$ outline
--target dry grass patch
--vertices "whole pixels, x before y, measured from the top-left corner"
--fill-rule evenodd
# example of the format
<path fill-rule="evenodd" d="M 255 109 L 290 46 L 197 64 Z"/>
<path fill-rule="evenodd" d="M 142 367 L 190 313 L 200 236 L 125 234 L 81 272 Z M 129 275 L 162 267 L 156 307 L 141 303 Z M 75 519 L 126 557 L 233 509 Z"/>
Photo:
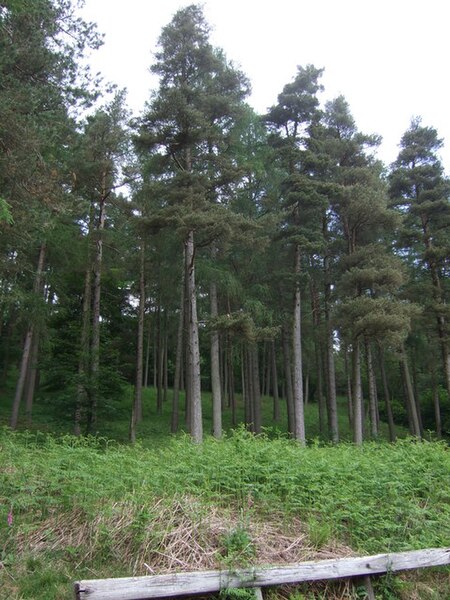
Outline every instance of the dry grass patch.
<path fill-rule="evenodd" d="M 65 553 L 73 557 L 75 570 L 89 564 L 120 564 L 125 572 L 135 575 L 166 572 L 214 569 L 255 564 L 266 565 L 298 562 L 306 560 L 332 558 L 352 555 L 351 549 L 336 542 L 329 542 L 318 548 L 311 542 L 307 529 L 299 519 L 293 519 L 287 522 L 285 518 L 273 516 L 269 521 L 260 519 L 256 513 L 250 510 L 246 513 L 209 504 L 205 506 L 197 499 L 188 496 L 172 499 L 153 499 L 144 505 L 137 505 L 130 501 L 100 506 L 95 516 L 90 518 L 80 508 L 69 512 L 55 512 L 40 522 L 38 527 L 29 529 L 24 525 L 18 532 L 16 538 L 16 549 L 18 554 Z"/>

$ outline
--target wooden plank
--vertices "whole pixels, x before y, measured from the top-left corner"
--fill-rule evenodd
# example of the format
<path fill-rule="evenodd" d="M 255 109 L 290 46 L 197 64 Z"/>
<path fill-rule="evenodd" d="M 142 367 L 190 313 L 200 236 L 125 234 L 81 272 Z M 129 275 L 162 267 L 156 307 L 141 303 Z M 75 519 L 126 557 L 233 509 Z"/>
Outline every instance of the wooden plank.
<path fill-rule="evenodd" d="M 75 583 L 76 600 L 147 600 L 158 598 L 213 593 L 227 588 L 260 587 L 311 581 L 347 578 L 435 566 L 450 565 L 450 548 L 438 548 L 396 553 L 318 561 L 311 561 L 279 567 L 259 568 L 259 567 L 237 571 L 203 571 L 138 577 L 85 580 Z"/>

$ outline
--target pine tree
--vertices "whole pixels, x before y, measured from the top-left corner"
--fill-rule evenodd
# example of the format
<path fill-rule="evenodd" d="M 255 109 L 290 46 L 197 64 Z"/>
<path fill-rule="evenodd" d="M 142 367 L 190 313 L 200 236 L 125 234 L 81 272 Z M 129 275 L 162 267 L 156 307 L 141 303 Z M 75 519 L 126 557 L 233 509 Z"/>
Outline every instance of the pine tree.
<path fill-rule="evenodd" d="M 435 315 L 436 329 L 440 345 L 443 367 L 443 381 L 450 397 L 450 364 L 449 331 L 450 314 L 447 307 L 450 290 L 446 284 L 446 275 L 449 252 L 448 238 L 450 227 L 450 182 L 445 176 L 437 153 L 443 144 L 434 128 L 422 126 L 420 119 L 412 119 L 410 127 L 403 136 L 400 143 L 400 152 L 389 177 L 391 202 L 403 217 L 403 226 L 397 244 L 413 258 L 418 258 L 420 267 L 426 270 L 431 286 L 430 293 L 425 295 L 425 306 Z"/>
<path fill-rule="evenodd" d="M 152 99 L 142 120 L 137 147 L 143 150 L 158 151 L 166 168 L 161 182 L 165 197 L 165 223 L 174 222 L 183 238 L 185 263 L 187 342 L 188 355 L 187 368 L 187 395 L 189 400 L 191 420 L 190 427 L 192 437 L 197 443 L 202 440 L 202 412 L 200 392 L 200 361 L 195 262 L 197 244 L 196 237 L 202 229 L 205 236 L 214 239 L 214 234 L 207 230 L 216 226 L 218 211 L 208 214 L 217 193 L 220 178 L 224 176 L 224 159 L 228 150 L 227 137 L 241 106 L 242 100 L 248 92 L 248 84 L 242 73 L 229 64 L 221 51 L 213 48 L 209 42 L 209 29 L 199 6 L 191 5 L 177 12 L 170 24 L 163 29 L 152 69 L 160 78 L 159 88 Z"/>
<path fill-rule="evenodd" d="M 307 141 L 311 127 L 319 118 L 318 101 L 317 95 L 321 88 L 319 81 L 322 71 L 309 64 L 306 68 L 300 67 L 293 82 L 286 85 L 278 98 L 278 104 L 271 108 L 265 118 L 269 127 L 273 132 L 272 142 L 285 172 L 281 190 L 282 205 L 287 214 L 284 232 L 286 239 L 292 245 L 293 277 L 294 281 L 292 321 L 293 391 L 294 438 L 300 442 L 305 444 L 304 405 L 302 359 L 301 307 L 302 303 L 301 282 L 303 256 L 311 252 L 316 243 L 316 235 L 319 222 L 321 198 L 307 165 L 308 160 Z"/>
<path fill-rule="evenodd" d="M 69 108 L 74 115 L 81 101 L 92 98 L 83 79 L 78 60 L 87 46 L 96 47 L 99 42 L 94 28 L 75 17 L 71 3 L 48 0 L 19 0 L 0 7 L 0 109 L 2 116 L 0 127 L 2 159 L 0 166 L 0 185 L 2 192 L 2 205 L 8 208 L 7 216 L 12 226 L 2 232 L 1 255 L 13 257 L 17 269 L 36 273 L 34 284 L 27 287 L 34 289 L 33 296 L 40 295 L 45 268 L 42 257 L 49 248 L 48 239 L 60 225 L 63 215 L 71 212 L 67 190 L 69 186 L 68 168 L 70 144 L 74 136 L 74 122 L 69 116 Z M 35 319 L 29 317 L 13 409 L 12 424 L 16 422 L 25 373 L 29 372 L 28 406 L 31 407 L 34 384 L 33 368 L 30 364 L 30 358 L 37 355 L 39 330 Z M 23 310 L 28 292 L 14 285 L 16 298 L 20 296 Z M 40 248 L 37 270 L 35 251 Z M 0 275 L 3 281 L 9 275 L 4 270 Z M 40 310 L 30 316 L 42 315 Z M 40 324 L 40 328 L 44 327 L 45 318 Z"/>

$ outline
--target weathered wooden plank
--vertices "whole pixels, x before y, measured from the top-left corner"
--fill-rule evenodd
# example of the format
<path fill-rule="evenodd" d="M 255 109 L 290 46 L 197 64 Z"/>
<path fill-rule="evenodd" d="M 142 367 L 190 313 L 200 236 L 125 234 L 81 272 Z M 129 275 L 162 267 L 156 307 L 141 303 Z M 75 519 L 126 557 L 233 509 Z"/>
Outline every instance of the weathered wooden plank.
<path fill-rule="evenodd" d="M 396 553 L 318 561 L 310 561 L 297 564 L 278 567 L 244 569 L 239 571 L 207 571 L 124 578 L 117 578 L 79 581 L 75 585 L 76 600 L 147 600 L 158 598 L 211 593 L 228 588 L 253 587 L 253 588 L 285 584 L 292 584 L 309 581 L 326 580 L 379 574 L 404 570 L 446 565 L 450 564 L 450 548 L 438 548 Z"/>

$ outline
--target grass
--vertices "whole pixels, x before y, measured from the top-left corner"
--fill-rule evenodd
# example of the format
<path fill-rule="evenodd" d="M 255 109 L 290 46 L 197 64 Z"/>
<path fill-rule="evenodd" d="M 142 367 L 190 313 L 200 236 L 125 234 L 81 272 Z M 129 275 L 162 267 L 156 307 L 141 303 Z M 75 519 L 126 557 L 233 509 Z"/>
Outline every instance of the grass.
<path fill-rule="evenodd" d="M 305 449 L 282 437 L 269 440 L 264 436 L 255 437 L 240 429 L 220 442 L 208 437 L 202 446 L 193 446 L 187 437 L 171 438 L 161 449 L 125 446 L 101 438 L 81 439 L 26 433 L 14 434 L 5 429 L 1 433 L 0 496 L 1 582 L 11 598 L 69 598 L 68 590 L 72 579 L 147 573 L 145 563 L 156 571 L 230 566 L 235 561 L 280 562 L 284 549 L 298 542 L 288 560 L 305 560 L 319 551 L 338 554 L 352 552 L 371 553 L 447 545 L 450 538 L 450 457 L 445 444 L 402 441 L 395 445 L 368 443 L 361 449 L 345 444 L 334 447 L 314 445 Z M 8 513 L 14 518 L 8 526 Z"/>
<path fill-rule="evenodd" d="M 127 445 L 130 390 L 108 415 L 101 415 L 96 436 L 76 438 L 66 434 L 71 422 L 49 417 L 49 404 L 43 400 L 36 404 L 33 429 L 14 433 L 5 427 L 0 432 L 0 598 L 15 600 L 58 600 L 71 597 L 71 584 L 75 579 L 148 574 L 147 564 L 154 572 L 211 568 L 232 568 L 249 564 L 274 564 L 360 553 L 374 553 L 450 545 L 450 456 L 446 443 L 419 442 L 406 438 L 393 445 L 385 442 L 367 442 L 359 449 L 345 442 L 333 448 L 321 439 L 317 428 L 317 408 L 314 404 L 306 406 L 306 426 L 311 439 L 305 449 L 288 439 L 282 423 L 255 437 L 242 428 L 230 432 L 230 416 L 227 410 L 224 418 L 227 435 L 219 441 L 207 436 L 203 445 L 194 446 L 187 435 L 168 436 L 170 421 L 170 399 L 163 407 L 163 415 L 156 415 L 153 390 L 145 390 L 143 423 L 139 427 L 137 445 Z M 419 574 L 381 578 L 377 584 L 377 598 L 433 599 L 450 597 L 449 579 L 446 570 L 426 570 Z M 346 581 L 268 592 L 269 598 L 362 598 Z M 205 393 L 204 431 L 211 430 L 210 397 Z M 342 437 L 349 437 L 344 405 L 340 410 Z M 270 424 L 271 400 L 263 400 L 263 421 Z M 0 422 L 7 423 L 8 406 L 0 402 Z"/>

